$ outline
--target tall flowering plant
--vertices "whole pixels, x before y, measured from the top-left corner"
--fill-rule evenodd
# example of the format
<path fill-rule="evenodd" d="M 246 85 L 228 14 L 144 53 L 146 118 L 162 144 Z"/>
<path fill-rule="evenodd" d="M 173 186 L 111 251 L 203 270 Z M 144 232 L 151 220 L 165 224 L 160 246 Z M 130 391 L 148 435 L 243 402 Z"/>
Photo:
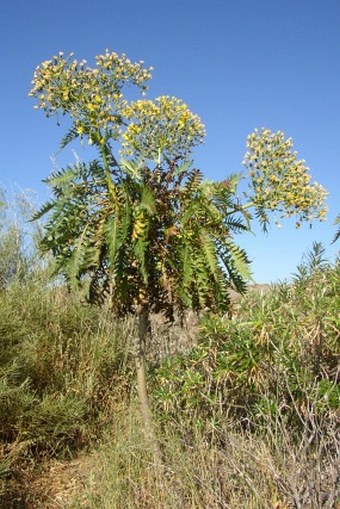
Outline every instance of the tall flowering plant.
<path fill-rule="evenodd" d="M 206 309 L 224 313 L 229 309 L 229 287 L 242 291 L 251 275 L 247 255 L 235 242 L 236 235 L 250 230 L 250 209 L 253 208 L 265 227 L 270 219 L 270 210 L 289 216 L 297 213 L 298 220 L 323 219 L 326 210 L 324 203 L 326 193 L 320 185 L 310 183 L 308 169 L 292 150 L 292 143 L 280 132 L 256 131 L 248 137 L 248 151 L 244 163 L 250 176 L 250 189 L 243 204 L 238 193 L 239 175 L 232 175 L 218 182 L 205 180 L 201 171 L 193 167 L 191 159 L 193 149 L 204 140 L 205 131 L 202 122 L 179 98 L 164 96 L 154 99 L 129 100 L 125 91 L 131 86 L 144 96 L 152 72 L 142 61 L 133 63 L 126 56 L 107 51 L 97 57 L 95 68 L 62 53 L 43 63 L 35 70 L 30 94 L 37 102 L 35 107 L 44 111 L 47 116 L 67 116 L 72 125 L 61 141 L 62 148 L 77 138 L 87 141 L 97 151 L 96 158 L 87 163 L 78 162 L 50 175 L 46 180 L 51 189 L 52 196 L 35 217 L 48 216 L 41 248 L 54 254 L 55 272 L 63 274 L 70 285 L 84 288 L 88 301 L 99 303 L 108 300 L 114 312 L 120 316 L 133 313 L 138 317 L 139 331 L 136 352 L 137 386 L 146 427 L 152 437 L 152 425 L 145 384 L 144 349 L 148 333 L 150 312 L 163 313 L 170 322 L 187 309 L 199 310 Z"/>

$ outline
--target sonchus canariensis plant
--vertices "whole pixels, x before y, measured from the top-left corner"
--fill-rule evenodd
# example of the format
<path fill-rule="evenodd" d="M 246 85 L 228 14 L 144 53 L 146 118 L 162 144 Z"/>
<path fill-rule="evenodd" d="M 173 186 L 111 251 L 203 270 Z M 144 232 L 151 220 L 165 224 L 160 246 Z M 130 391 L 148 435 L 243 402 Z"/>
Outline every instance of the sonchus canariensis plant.
<path fill-rule="evenodd" d="M 268 211 L 298 212 L 303 220 L 323 216 L 324 190 L 308 185 L 307 169 L 297 161 L 289 142 L 284 140 L 281 133 L 273 134 L 264 130 L 248 138 L 250 152 L 245 157 L 251 175 L 252 191 L 243 205 L 236 191 L 240 176 L 234 175 L 220 182 L 206 181 L 199 170 L 192 167 L 190 159 L 193 148 L 204 140 L 204 127 L 198 116 L 193 114 L 181 100 L 166 95 L 153 100 L 128 101 L 124 95 L 125 88 L 132 84 L 144 94 L 151 69 L 145 68 L 143 62 L 131 63 L 126 56 L 108 52 L 98 56 L 95 69 L 60 54 L 36 69 L 30 94 L 39 102 L 36 107 L 44 110 L 47 116 L 63 114 L 69 117 L 72 125 L 61 143 L 62 147 L 77 138 L 86 141 L 97 150 L 97 158 L 87 163 L 79 162 L 51 175 L 46 181 L 51 188 L 52 197 L 35 217 L 48 216 L 41 248 L 54 254 L 56 273 L 63 273 L 70 285 L 85 287 L 89 302 L 102 303 L 108 299 L 117 315 L 135 314 L 139 321 L 139 338 L 136 356 L 138 387 L 145 424 L 152 429 L 146 394 L 144 363 L 144 345 L 148 332 L 150 312 L 163 313 L 170 322 L 187 309 L 198 311 L 206 308 L 225 314 L 229 305 L 228 291 L 231 286 L 241 292 L 250 276 L 249 263 L 245 252 L 234 242 L 235 235 L 250 230 L 250 207 L 254 207 L 265 225 L 268 220 Z"/>

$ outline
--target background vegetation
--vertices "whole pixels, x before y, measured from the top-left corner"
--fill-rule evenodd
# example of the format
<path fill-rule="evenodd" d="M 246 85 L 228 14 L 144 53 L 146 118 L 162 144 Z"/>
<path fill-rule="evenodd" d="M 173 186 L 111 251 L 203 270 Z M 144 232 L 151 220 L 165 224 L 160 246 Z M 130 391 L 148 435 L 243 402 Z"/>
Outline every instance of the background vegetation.
<path fill-rule="evenodd" d="M 155 423 L 164 461 L 164 475 L 160 477 L 147 441 L 136 403 L 136 389 L 130 342 L 136 333 L 134 319 L 114 320 L 106 307 L 94 308 L 80 302 L 78 292 L 69 293 L 60 280 L 49 281 L 49 260 L 39 258 L 34 248 L 39 229 L 25 236 L 22 227 L 25 207 L 9 209 L 3 197 L 0 239 L 0 331 L 2 344 L 0 354 L 0 506 L 6 508 L 230 508 L 337 508 L 339 503 L 340 471 L 339 420 L 340 416 L 339 351 L 340 264 L 326 262 L 322 246 L 316 244 L 298 268 L 292 282 L 277 284 L 264 293 L 250 291 L 234 307 L 232 319 L 211 314 L 203 315 L 185 331 L 180 328 L 166 332 L 165 324 L 153 323 L 153 335 L 165 354 L 161 358 L 148 351 L 148 380 Z"/>

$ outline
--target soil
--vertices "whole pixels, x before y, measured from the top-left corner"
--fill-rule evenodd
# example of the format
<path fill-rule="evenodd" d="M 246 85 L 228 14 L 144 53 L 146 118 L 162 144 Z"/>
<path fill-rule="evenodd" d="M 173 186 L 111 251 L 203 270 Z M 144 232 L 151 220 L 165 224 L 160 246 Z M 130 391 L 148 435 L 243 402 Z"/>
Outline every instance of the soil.
<path fill-rule="evenodd" d="M 6 488 L 0 491 L 0 509 L 66 509 L 75 494 L 79 495 L 85 483 L 85 481 L 90 474 L 90 461 L 89 457 L 84 456 L 72 460 L 58 461 L 54 460 L 44 464 L 39 470 L 29 469 L 21 470 L 20 475 L 14 473 L 7 479 Z"/>

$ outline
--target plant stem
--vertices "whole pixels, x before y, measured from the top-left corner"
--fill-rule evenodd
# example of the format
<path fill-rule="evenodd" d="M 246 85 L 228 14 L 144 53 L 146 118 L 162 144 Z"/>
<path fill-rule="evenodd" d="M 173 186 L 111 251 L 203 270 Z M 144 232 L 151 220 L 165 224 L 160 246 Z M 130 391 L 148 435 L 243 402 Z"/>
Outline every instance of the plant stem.
<path fill-rule="evenodd" d="M 104 169 L 108 187 L 111 198 L 115 201 L 116 194 L 113 180 L 111 175 L 106 152 L 106 148 L 103 144 L 103 146 L 101 146 L 100 151 L 102 157 Z"/>
<path fill-rule="evenodd" d="M 137 310 L 138 320 L 138 345 L 136 355 L 137 392 L 140 404 L 141 414 L 143 420 L 144 430 L 147 440 L 149 443 L 154 455 L 154 459 L 158 470 L 162 469 L 162 457 L 158 441 L 155 434 L 152 417 L 148 397 L 146 380 L 145 357 L 145 346 L 149 328 L 149 311 L 147 305 L 140 305 Z"/>

